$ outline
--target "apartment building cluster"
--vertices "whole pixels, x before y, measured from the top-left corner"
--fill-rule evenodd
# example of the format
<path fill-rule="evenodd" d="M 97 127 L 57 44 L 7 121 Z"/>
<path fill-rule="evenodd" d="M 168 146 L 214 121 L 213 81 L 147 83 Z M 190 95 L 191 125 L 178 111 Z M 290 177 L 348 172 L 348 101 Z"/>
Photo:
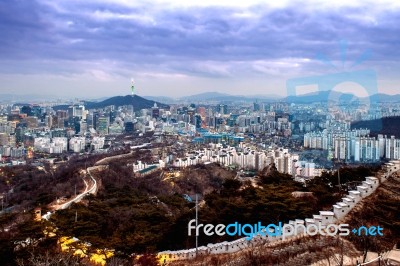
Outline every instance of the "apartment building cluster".
<path fill-rule="evenodd" d="M 304 135 L 304 148 L 329 150 L 332 151 L 334 159 L 357 162 L 371 162 L 378 161 L 382 158 L 391 159 L 400 159 L 400 139 L 397 139 L 393 136 L 389 137 L 382 135 L 378 135 L 378 137 L 369 137 L 370 131 L 367 129 L 345 130 L 336 131 L 327 129 L 321 132 L 312 132 Z"/>
<path fill-rule="evenodd" d="M 35 150 L 48 153 L 52 153 L 59 154 L 67 151 L 68 141 L 69 140 L 65 137 L 56 137 L 52 138 L 44 137 L 38 137 L 34 139 L 34 146 Z"/>
<path fill-rule="evenodd" d="M 20 147 L 1 146 L 0 147 L 0 160 L 2 156 L 9 157 L 18 158 L 24 156 L 26 153 L 26 149 L 21 147 Z"/>
<path fill-rule="evenodd" d="M 326 150 L 334 146 L 335 140 L 342 137 L 347 138 L 351 138 L 364 137 L 370 134 L 370 130 L 366 129 L 349 130 L 343 129 L 325 129 L 320 132 L 312 132 L 304 134 L 304 147 L 314 149 L 322 149 Z"/>
<path fill-rule="evenodd" d="M 219 163 L 225 166 L 235 165 L 242 169 L 261 170 L 273 163 L 274 163 L 279 172 L 293 175 L 297 173 L 297 168 L 302 166 L 299 163 L 299 155 L 290 153 L 288 149 L 282 148 L 259 150 L 248 147 L 243 143 L 236 147 L 229 146 L 225 146 L 222 144 L 217 144 L 211 143 L 208 148 L 205 148 L 188 152 L 186 157 L 173 160 L 172 165 L 176 167 L 185 167 L 202 163 Z M 314 172 L 309 174 L 314 176 Z"/>
<path fill-rule="evenodd" d="M 105 137 L 96 137 L 96 136 L 91 139 L 88 139 L 84 137 L 73 137 L 69 139 L 66 137 L 52 137 L 54 138 L 46 137 L 38 137 L 34 138 L 34 147 L 36 151 L 44 152 L 51 154 L 60 154 L 64 152 L 71 151 L 76 153 L 81 152 L 85 150 L 86 146 L 90 146 L 94 150 L 98 150 L 103 148 L 105 143 Z"/>

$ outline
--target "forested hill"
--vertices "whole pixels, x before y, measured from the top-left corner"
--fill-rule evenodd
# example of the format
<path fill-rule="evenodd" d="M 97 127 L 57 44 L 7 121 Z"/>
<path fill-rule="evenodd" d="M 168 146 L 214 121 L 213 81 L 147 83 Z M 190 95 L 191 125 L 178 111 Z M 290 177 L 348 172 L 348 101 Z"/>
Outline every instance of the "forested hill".
<path fill-rule="evenodd" d="M 102 108 L 113 105 L 116 106 L 133 105 L 135 110 L 139 110 L 153 107 L 155 103 L 160 108 L 167 108 L 168 105 L 154 101 L 146 99 L 137 95 L 131 96 L 130 94 L 125 96 L 115 96 L 100 102 L 84 101 L 84 105 L 86 109 L 93 109 Z M 55 110 L 67 110 L 70 105 L 60 105 L 52 107 Z"/>
<path fill-rule="evenodd" d="M 367 128 L 371 130 L 371 135 L 383 134 L 388 136 L 389 138 L 392 134 L 398 138 L 400 137 L 400 116 L 395 116 L 397 117 L 387 117 L 380 119 L 353 122 L 351 125 L 352 130 L 353 129 L 360 128 Z"/>

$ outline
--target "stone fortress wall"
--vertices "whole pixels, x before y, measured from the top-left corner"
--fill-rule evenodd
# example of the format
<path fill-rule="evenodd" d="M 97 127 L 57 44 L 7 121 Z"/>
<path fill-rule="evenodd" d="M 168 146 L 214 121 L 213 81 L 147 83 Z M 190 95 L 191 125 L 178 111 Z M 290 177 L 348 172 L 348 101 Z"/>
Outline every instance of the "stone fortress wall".
<path fill-rule="evenodd" d="M 339 223 L 360 201 L 373 193 L 378 187 L 380 183 L 385 182 L 390 175 L 400 169 L 400 160 L 392 161 L 384 165 L 383 169 L 378 178 L 370 176 L 365 178 L 361 185 L 357 186 L 357 190 L 349 191 L 348 195 L 341 199 L 343 200 L 337 203 L 332 206 L 332 211 L 322 211 L 310 218 L 304 219 L 306 220 L 297 219 L 288 223 L 294 227 L 298 224 L 298 228 L 303 228 L 303 230 L 297 230 L 296 234 L 292 232 L 291 236 L 286 236 L 287 239 L 304 235 L 304 227 L 307 227 L 312 224 L 316 225 L 320 224 L 322 227 L 331 224 Z M 245 237 L 229 242 L 224 242 L 198 247 L 196 252 L 196 248 L 174 251 L 163 251 L 158 253 L 158 257 L 162 263 L 164 261 L 169 261 L 193 259 L 198 255 L 207 255 L 233 253 L 248 248 L 254 247 L 267 242 L 273 243 L 274 242 L 283 240 L 282 236 L 270 236 L 269 234 L 265 234 L 265 236 L 258 235 L 249 240 Z M 285 230 L 286 235 L 291 234 L 288 224 L 283 224 L 282 228 Z"/>

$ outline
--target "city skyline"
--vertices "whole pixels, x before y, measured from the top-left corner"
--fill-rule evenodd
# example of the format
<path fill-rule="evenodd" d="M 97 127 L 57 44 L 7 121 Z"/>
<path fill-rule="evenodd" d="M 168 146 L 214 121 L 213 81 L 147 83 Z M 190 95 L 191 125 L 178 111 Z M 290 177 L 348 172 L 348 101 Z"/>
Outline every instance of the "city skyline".
<path fill-rule="evenodd" d="M 286 80 L 297 77 L 329 74 L 334 72 L 358 70 L 367 68 L 376 71 L 378 79 L 378 93 L 397 94 L 399 79 L 396 75 L 399 69 L 399 54 L 396 48 L 399 36 L 400 5 L 390 1 L 361 1 L 349 3 L 343 1 L 327 4 L 320 1 L 307 1 L 306 5 L 292 0 L 275 5 L 254 1 L 234 5 L 226 1 L 207 1 L 197 5 L 190 1 L 145 1 L 135 2 L 119 0 L 87 1 L 57 1 L 37 0 L 28 2 L 10 1 L 0 4 L 3 37 L 0 41 L 1 66 L 0 71 L 0 94 L 30 94 L 55 95 L 59 97 L 82 97 L 91 98 L 130 94 L 130 79 L 134 78 L 138 95 L 179 97 L 212 91 L 237 95 L 277 94 L 282 96 L 286 95 Z M 366 51 L 371 53 L 361 65 L 351 67 Z M 322 53 L 335 67 L 325 64 L 317 58 Z M 343 44 L 347 47 L 345 58 L 342 52 Z"/>

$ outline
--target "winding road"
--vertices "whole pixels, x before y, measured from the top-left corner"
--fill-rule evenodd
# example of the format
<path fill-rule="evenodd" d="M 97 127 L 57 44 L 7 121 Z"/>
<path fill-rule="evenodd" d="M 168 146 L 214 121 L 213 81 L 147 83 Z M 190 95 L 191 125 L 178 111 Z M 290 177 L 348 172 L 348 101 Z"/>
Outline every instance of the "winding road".
<path fill-rule="evenodd" d="M 88 194 L 93 194 L 96 192 L 97 188 L 97 182 L 93 176 L 91 175 L 90 171 L 94 169 L 96 169 L 99 167 L 88 167 L 86 170 L 86 172 L 89 176 L 91 180 L 88 182 L 83 178 L 85 177 L 82 178 L 85 184 L 85 190 L 74 198 L 56 208 L 56 210 L 59 210 L 68 208 L 72 203 L 76 203 L 80 201 L 84 197 Z"/>

